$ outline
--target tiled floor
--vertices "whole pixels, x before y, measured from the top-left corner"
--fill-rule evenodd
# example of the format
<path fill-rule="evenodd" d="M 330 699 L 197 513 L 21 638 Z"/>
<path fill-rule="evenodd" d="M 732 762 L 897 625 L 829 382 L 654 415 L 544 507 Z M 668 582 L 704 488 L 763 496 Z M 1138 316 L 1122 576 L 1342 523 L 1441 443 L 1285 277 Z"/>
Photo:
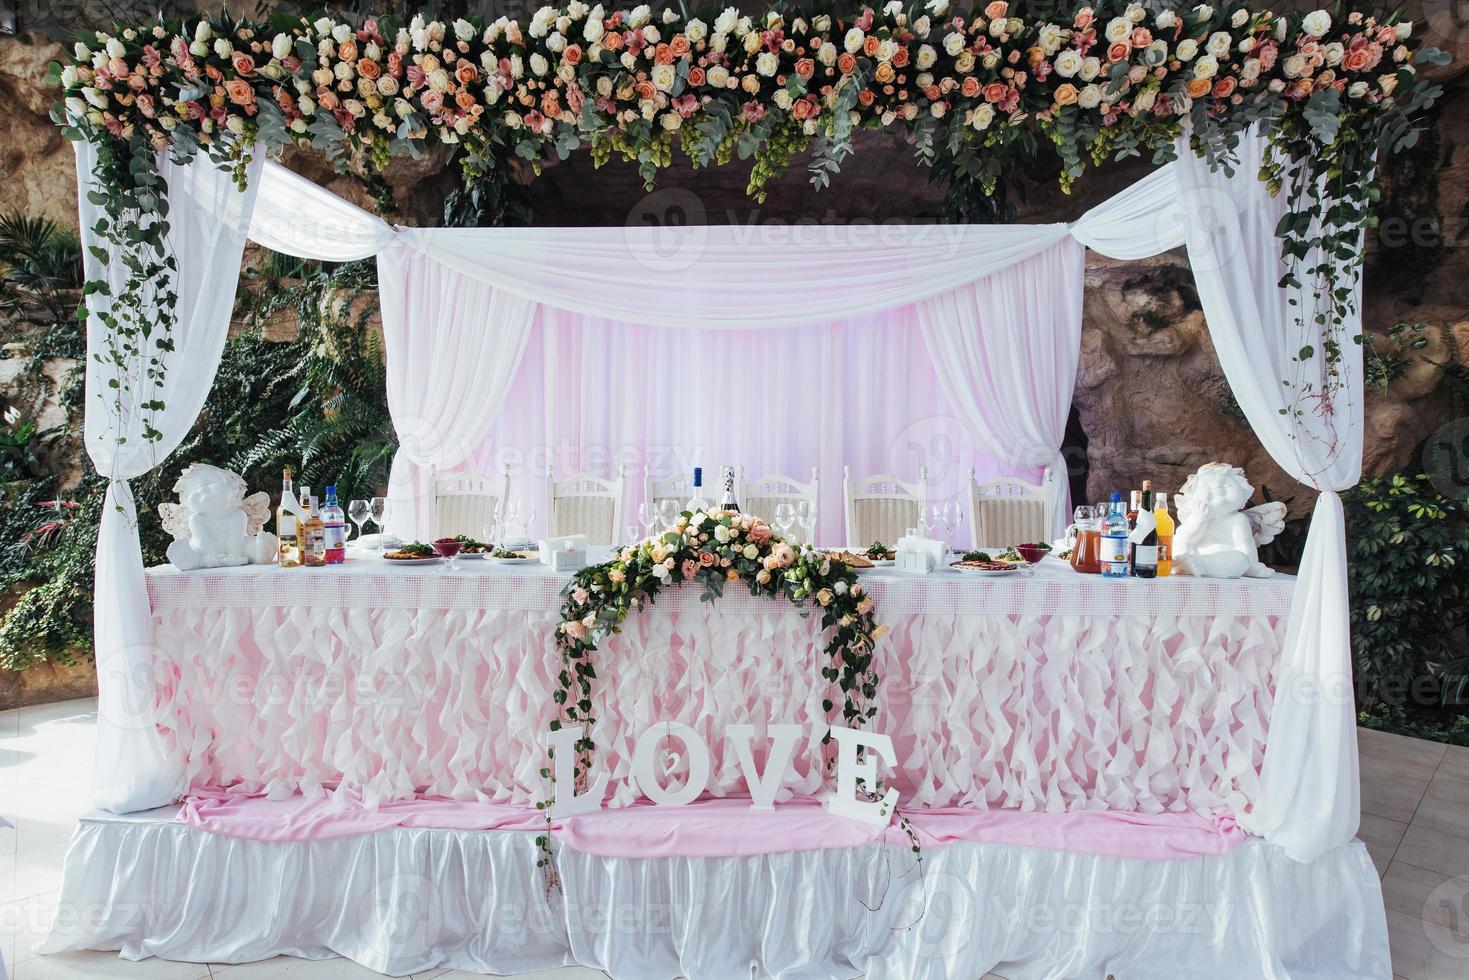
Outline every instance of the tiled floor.
<path fill-rule="evenodd" d="M 14 980 L 69 980 L 73 978 L 143 978 L 147 980 L 198 980 L 226 973 L 231 980 L 356 980 L 379 976 L 346 960 L 309 961 L 287 958 L 239 966 L 123 961 L 114 954 L 95 953 L 36 957 L 30 949 L 47 927 L 59 887 L 61 860 L 78 815 L 91 808 L 87 795 L 95 717 L 94 702 L 76 701 L 0 712 L 0 817 L 16 826 L 13 831 L 0 828 L 0 950 Z M 1469 977 L 1469 749 L 1360 730 L 1363 819 L 1359 836 L 1365 841 L 1383 879 L 1395 975 L 1406 980 L 1464 980 Z M 543 980 L 577 980 L 604 976 L 581 967 L 525 975 Z M 461 978 L 468 973 L 431 971 L 417 977 Z"/>

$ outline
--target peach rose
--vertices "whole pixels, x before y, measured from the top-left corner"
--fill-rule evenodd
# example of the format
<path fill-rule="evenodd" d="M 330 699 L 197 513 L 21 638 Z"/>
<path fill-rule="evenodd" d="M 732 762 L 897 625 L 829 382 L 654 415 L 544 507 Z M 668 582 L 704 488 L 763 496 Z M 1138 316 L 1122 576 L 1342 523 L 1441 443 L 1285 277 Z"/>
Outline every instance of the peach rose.
<path fill-rule="evenodd" d="M 706 568 L 714 566 L 718 560 L 717 556 L 713 552 L 706 550 L 701 550 L 698 554 L 698 561 L 701 566 Z"/>
<path fill-rule="evenodd" d="M 908 47 L 899 47 L 893 56 L 892 61 L 893 65 L 898 68 L 904 68 L 909 64 L 910 58 Z"/>
<path fill-rule="evenodd" d="M 371 80 L 378 78 L 381 73 L 381 66 L 375 61 L 365 58 L 359 60 L 356 66 L 356 70 L 361 77 Z"/>
<path fill-rule="evenodd" d="M 863 50 L 863 54 L 869 57 L 875 57 L 881 45 L 880 39 L 875 36 L 869 35 L 864 39 Z"/>
<path fill-rule="evenodd" d="M 682 575 L 685 580 L 691 579 L 696 573 L 699 567 L 696 561 L 689 559 L 685 559 L 682 563 L 681 567 Z"/>
<path fill-rule="evenodd" d="M 577 65 L 582 62 L 583 52 L 579 45 L 575 44 L 570 44 L 565 49 L 563 53 L 563 58 L 566 63 L 573 66 Z"/>
<path fill-rule="evenodd" d="M 988 19 L 993 21 L 1007 16 L 1008 12 L 1008 3 L 1004 0 L 994 0 L 985 7 L 985 14 Z"/>
<path fill-rule="evenodd" d="M 809 58 L 802 58 L 796 62 L 795 71 L 798 76 L 804 79 L 809 79 L 814 75 L 815 67 L 815 63 L 813 59 Z"/>
<path fill-rule="evenodd" d="M 458 108 L 464 111 L 468 111 L 476 105 L 476 101 L 475 96 L 471 92 L 461 89 L 455 94 L 455 101 Z"/>
<path fill-rule="evenodd" d="M 668 44 L 675 58 L 682 58 L 690 54 L 691 46 L 689 39 L 684 34 L 676 34 Z"/>
<path fill-rule="evenodd" d="M 1364 48 L 1359 48 L 1348 51 L 1342 63 L 1345 70 L 1356 72 L 1366 70 L 1370 59 L 1368 51 Z"/>
<path fill-rule="evenodd" d="M 578 620 L 572 620 L 564 623 L 562 628 L 564 633 L 576 640 L 580 640 L 585 638 L 587 634 L 587 628 Z"/>
<path fill-rule="evenodd" d="M 254 103 L 254 90 L 248 82 L 242 79 L 237 78 L 228 80 L 224 83 L 225 91 L 230 101 L 241 106 L 247 106 Z"/>
<path fill-rule="evenodd" d="M 674 59 L 674 55 L 670 45 L 666 43 L 660 43 L 655 47 L 653 58 L 655 64 L 662 65 L 668 65 L 673 63 Z"/>
<path fill-rule="evenodd" d="M 1055 101 L 1058 106 L 1066 106 L 1076 103 L 1078 96 L 1078 91 L 1074 85 L 1070 83 L 1064 83 L 1056 89 L 1054 96 Z"/>
<path fill-rule="evenodd" d="M 1005 85 L 994 81 L 985 87 L 983 93 L 986 102 L 993 103 L 997 103 L 1002 101 L 1006 98 L 1007 89 Z"/>
<path fill-rule="evenodd" d="M 858 101 L 864 107 L 870 107 L 875 101 L 875 93 L 868 89 L 863 89 L 858 94 Z M 798 118 L 805 118 L 799 115 Z"/>
<path fill-rule="evenodd" d="M 1227 77 L 1217 81 L 1214 85 L 1213 90 L 1213 96 L 1220 98 L 1227 98 L 1235 92 L 1236 84 L 1236 80 L 1232 77 Z"/>
<path fill-rule="evenodd" d="M 875 79 L 878 83 L 885 84 L 891 83 L 897 74 L 890 62 L 883 61 L 878 64 L 874 74 Z"/>
<path fill-rule="evenodd" d="M 476 67 L 467 60 L 461 60 L 455 69 L 454 75 L 461 84 L 467 85 L 473 83 L 478 77 L 478 71 Z"/>
<path fill-rule="evenodd" d="M 1152 36 L 1149 30 L 1143 27 L 1137 27 L 1132 31 L 1131 38 L 1132 46 L 1136 48 L 1145 48 L 1152 42 Z"/>
<path fill-rule="evenodd" d="M 1126 60 L 1129 56 L 1131 48 L 1129 43 L 1125 42 L 1118 42 L 1109 46 L 1107 50 L 1107 57 L 1109 61 L 1121 61 Z"/>
<path fill-rule="evenodd" d="M 695 67 L 690 69 L 688 76 L 688 83 L 690 87 L 696 87 L 703 86 L 706 81 L 706 74 L 704 68 Z"/>
<path fill-rule="evenodd" d="M 1187 87 L 1187 91 L 1190 97 L 1195 98 L 1200 98 L 1210 92 L 1212 85 L 1210 79 L 1193 78 L 1188 81 Z"/>
<path fill-rule="evenodd" d="M 255 67 L 254 59 L 249 55 L 242 52 L 235 52 L 232 58 L 232 65 L 237 75 L 244 77 L 248 77 L 253 74 Z"/>
<path fill-rule="evenodd" d="M 981 86 L 977 78 L 973 76 L 966 76 L 961 85 L 961 94 L 967 98 L 975 98 L 981 93 Z"/>
<path fill-rule="evenodd" d="M 559 117 L 561 110 L 557 93 L 554 91 L 548 91 L 543 94 L 541 100 L 541 110 L 546 116 L 554 118 Z M 463 95 L 468 95 L 468 93 L 460 93 Z"/>
<path fill-rule="evenodd" d="M 656 88 L 651 81 L 643 80 L 635 84 L 635 94 L 640 101 L 645 101 L 654 99 L 656 95 Z"/>
<path fill-rule="evenodd" d="M 358 49 L 355 42 L 349 40 L 340 45 L 337 50 L 338 58 L 343 61 L 350 62 L 355 62 L 358 58 Z"/>
<path fill-rule="evenodd" d="M 623 43 L 622 36 L 618 33 L 609 29 L 601 41 L 602 46 L 607 50 L 615 52 L 621 48 Z"/>
<path fill-rule="evenodd" d="M 855 70 L 856 64 L 855 58 L 851 53 L 843 52 L 839 57 L 837 61 L 837 68 L 842 75 L 849 75 Z"/>
<path fill-rule="evenodd" d="M 734 582 L 739 580 L 739 571 L 732 567 L 726 570 L 726 580 L 730 582 Z"/>

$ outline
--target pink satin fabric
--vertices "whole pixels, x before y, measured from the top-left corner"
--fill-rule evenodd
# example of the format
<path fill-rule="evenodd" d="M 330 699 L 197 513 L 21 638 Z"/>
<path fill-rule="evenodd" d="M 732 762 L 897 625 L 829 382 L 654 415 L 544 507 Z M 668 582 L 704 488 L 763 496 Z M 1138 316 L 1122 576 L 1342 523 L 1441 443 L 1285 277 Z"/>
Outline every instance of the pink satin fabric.
<path fill-rule="evenodd" d="M 686 857 L 732 857 L 857 846 L 878 840 L 905 847 L 910 841 L 899 824 L 881 828 L 829 814 L 815 798 L 797 798 L 764 812 L 751 809 L 747 799 L 705 797 L 685 807 L 660 807 L 646 802 L 553 822 L 557 840 L 580 852 L 611 858 Z M 1151 814 L 1086 811 L 1052 814 L 1004 810 L 901 810 L 925 849 L 958 842 L 981 842 L 1132 859 L 1178 859 L 1229 852 L 1246 838 L 1229 815 L 1211 819 L 1190 813 Z M 219 835 L 270 841 L 325 840 L 399 828 L 544 832 L 544 815 L 530 807 L 429 798 L 390 802 L 370 810 L 356 801 L 330 796 L 271 800 L 214 787 L 193 789 L 180 810 L 179 819 L 194 828 Z"/>

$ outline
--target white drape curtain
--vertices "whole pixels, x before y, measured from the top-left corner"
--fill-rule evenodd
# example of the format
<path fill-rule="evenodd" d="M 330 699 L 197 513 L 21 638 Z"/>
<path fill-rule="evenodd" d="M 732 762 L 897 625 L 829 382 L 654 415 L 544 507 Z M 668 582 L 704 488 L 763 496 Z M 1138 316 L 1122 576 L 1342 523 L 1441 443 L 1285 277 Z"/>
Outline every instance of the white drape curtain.
<path fill-rule="evenodd" d="M 171 288 L 177 291 L 174 351 L 163 354 L 162 383 L 148 378 L 139 359 L 120 364 L 105 355 L 107 332 L 99 317 L 109 309 L 109 298 L 98 293 L 88 297 L 85 445 L 97 472 L 110 480 L 102 511 L 95 562 L 94 642 L 99 690 L 99 714 L 92 796 L 96 806 L 121 813 L 170 803 L 181 789 L 181 774 L 170 767 L 157 735 L 156 700 L 160 687 L 153 677 L 151 618 L 136 523 L 139 518 L 128 481 L 148 473 L 177 447 L 194 423 L 210 391 L 225 341 L 260 168 L 252 163 L 245 192 L 235 189 L 231 175 L 209 164 L 179 167 L 160 156 L 158 166 L 168 185 L 169 245 L 178 271 L 157 284 L 155 294 Z M 121 263 L 102 263 L 90 250 L 102 209 L 87 198 L 97 158 L 94 146 L 76 143 L 81 237 L 87 280 L 106 280 L 114 296 L 128 277 Z M 156 399 L 163 408 L 145 413 L 138 406 Z M 153 441 L 144 437 L 148 423 L 161 435 Z"/>
<path fill-rule="evenodd" d="M 1357 483 L 1362 465 L 1363 385 L 1360 344 L 1343 343 L 1336 392 L 1329 412 L 1318 399 L 1326 380 L 1325 337 L 1315 318 L 1325 285 L 1308 280 L 1295 289 L 1278 287 L 1284 268 L 1275 229 L 1288 204 L 1285 193 L 1273 198 L 1257 176 L 1269 141 L 1256 130 L 1243 136 L 1233 176 L 1212 169 L 1180 140 L 1177 161 L 1085 216 L 1076 227 L 1078 238 L 1116 258 L 1136 258 L 1171 244 L 1185 243 L 1213 344 L 1234 396 L 1271 457 L 1298 481 L 1320 491 L 1313 513 L 1277 679 L 1270 738 L 1265 754 L 1259 807 L 1240 818 L 1246 828 L 1278 844 L 1299 860 L 1309 860 L 1355 836 L 1360 812 L 1343 509 L 1338 492 Z M 1355 277 L 1356 312 L 1342 328 L 1348 337 L 1360 333 L 1360 269 L 1341 267 L 1335 281 Z M 1299 360 L 1299 350 L 1312 346 L 1315 356 Z M 1301 263 L 1304 269 L 1320 263 L 1314 254 Z"/>
<path fill-rule="evenodd" d="M 390 474 L 390 522 L 395 532 L 409 539 L 427 540 L 431 532 L 434 473 L 448 471 L 465 460 L 484 440 L 499 413 L 519 367 L 537 305 L 530 299 L 453 270 L 423 250 L 424 232 L 402 228 L 397 242 L 379 257 L 379 281 L 386 364 L 388 406 L 400 443 Z"/>
<path fill-rule="evenodd" d="M 1029 260 L 918 303 L 918 320 L 941 387 L 971 432 L 995 456 L 1015 468 L 1052 467 L 1057 495 L 1051 507 L 1051 538 L 1061 538 L 1069 517 L 1067 464 L 1061 452 L 1080 354 L 1084 251 L 1077 241 L 1067 239 Z"/>

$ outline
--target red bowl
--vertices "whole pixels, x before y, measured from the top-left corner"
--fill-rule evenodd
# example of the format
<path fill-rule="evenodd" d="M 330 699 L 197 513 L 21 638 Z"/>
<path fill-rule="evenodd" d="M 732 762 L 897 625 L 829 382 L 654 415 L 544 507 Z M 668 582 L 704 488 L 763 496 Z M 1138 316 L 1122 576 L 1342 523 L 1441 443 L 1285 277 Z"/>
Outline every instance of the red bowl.
<path fill-rule="evenodd" d="M 432 546 L 436 553 L 443 557 L 448 558 L 453 557 L 461 551 L 463 546 L 463 542 L 452 538 L 442 538 L 432 542 Z"/>

